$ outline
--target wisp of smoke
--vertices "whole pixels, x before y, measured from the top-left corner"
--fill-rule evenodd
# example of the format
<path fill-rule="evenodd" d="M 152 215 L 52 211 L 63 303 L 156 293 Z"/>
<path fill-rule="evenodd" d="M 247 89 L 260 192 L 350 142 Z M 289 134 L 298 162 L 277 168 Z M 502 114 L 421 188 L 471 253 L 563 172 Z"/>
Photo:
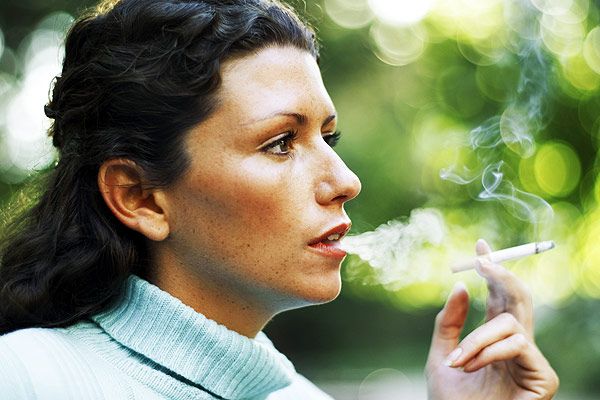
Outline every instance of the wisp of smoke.
<path fill-rule="evenodd" d="M 478 185 L 476 199 L 482 201 L 497 201 L 511 214 L 520 220 L 535 224 L 547 221 L 553 217 L 552 207 L 542 198 L 519 189 L 504 176 L 507 163 L 503 159 L 506 147 L 524 159 L 535 154 L 535 138 L 544 128 L 545 111 L 544 102 L 549 92 L 548 83 L 551 76 L 551 64 L 543 49 L 539 35 L 521 35 L 517 54 L 521 68 L 518 86 L 503 112 L 488 119 L 469 133 L 464 145 L 477 156 L 478 165 L 474 167 L 458 163 L 440 171 L 440 178 L 462 185 Z M 355 254 L 374 269 L 376 282 L 395 289 L 419 281 L 430 280 L 440 269 L 434 270 L 437 264 L 448 262 L 448 256 L 454 256 L 465 249 L 457 249 L 464 244 L 456 242 L 456 227 L 448 227 L 439 211 L 430 208 L 414 210 L 407 221 L 390 221 L 369 232 L 347 237 L 342 240 L 342 248 L 351 254 Z M 527 0 L 506 0 L 521 9 L 513 15 L 521 19 L 518 25 L 526 26 L 523 21 L 534 23 L 538 20 L 535 10 Z M 491 232 L 485 232 L 484 222 L 479 222 L 476 230 L 484 237 Z M 453 238 L 448 238 L 445 234 L 448 229 L 453 229 Z M 447 279 L 442 272 L 440 279 Z M 529 27 L 528 32 L 536 29 Z"/>
<path fill-rule="evenodd" d="M 544 128 L 545 111 L 544 107 L 549 91 L 548 83 L 551 76 L 551 64 L 542 47 L 541 40 L 536 34 L 529 37 L 520 36 L 518 53 L 519 63 L 521 67 L 519 83 L 514 95 L 501 115 L 493 116 L 471 131 L 465 144 L 477 155 L 478 167 L 470 168 L 458 163 L 440 171 L 440 178 L 462 185 L 470 185 L 479 181 L 481 186 L 477 200 L 486 201 L 499 201 L 507 211 L 520 220 L 536 224 L 549 220 L 554 215 L 551 206 L 539 196 L 517 189 L 514 184 L 507 180 L 503 171 L 505 164 L 502 151 L 507 148 L 524 158 L 532 156 L 535 151 L 535 138 Z M 536 10 L 525 0 L 512 2 L 522 11 L 514 14 L 519 18 L 526 18 L 534 26 L 537 22 Z"/>
<path fill-rule="evenodd" d="M 349 253 L 357 255 L 373 268 L 379 282 L 385 285 L 392 283 L 407 283 L 414 282 L 420 276 L 427 277 L 427 269 L 420 259 L 424 249 L 431 246 L 439 246 L 445 237 L 446 229 L 442 215 L 436 209 L 419 209 L 413 210 L 408 221 L 404 222 L 396 220 L 381 225 L 373 231 L 346 237 L 341 241 L 341 247 Z"/>

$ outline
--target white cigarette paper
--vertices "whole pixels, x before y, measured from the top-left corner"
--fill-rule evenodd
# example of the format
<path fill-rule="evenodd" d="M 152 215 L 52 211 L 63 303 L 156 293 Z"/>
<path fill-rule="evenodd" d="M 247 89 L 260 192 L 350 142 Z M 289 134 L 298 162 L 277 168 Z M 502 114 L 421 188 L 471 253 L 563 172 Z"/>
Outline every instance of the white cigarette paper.
<path fill-rule="evenodd" d="M 480 258 L 487 258 L 493 263 L 499 263 L 512 260 L 536 254 L 550 250 L 555 247 L 555 243 L 552 241 L 545 241 L 541 242 L 535 242 L 496 251 L 490 253 L 482 256 L 472 258 L 464 262 L 455 265 L 451 267 L 452 272 L 458 272 L 476 268 Z"/>

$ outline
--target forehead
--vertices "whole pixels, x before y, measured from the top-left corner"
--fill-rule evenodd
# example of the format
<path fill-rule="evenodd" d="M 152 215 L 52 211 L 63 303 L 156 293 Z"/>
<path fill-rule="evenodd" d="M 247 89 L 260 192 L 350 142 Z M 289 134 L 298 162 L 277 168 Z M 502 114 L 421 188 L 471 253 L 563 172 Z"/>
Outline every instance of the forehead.
<path fill-rule="evenodd" d="M 332 102 L 323 84 L 319 68 L 313 56 L 306 51 L 290 47 L 272 46 L 248 55 L 225 62 L 221 71 L 222 83 L 218 93 L 220 107 L 226 111 L 234 112 L 236 117 L 242 123 L 282 109 L 309 114 L 313 112 L 330 112 L 334 109 Z"/>

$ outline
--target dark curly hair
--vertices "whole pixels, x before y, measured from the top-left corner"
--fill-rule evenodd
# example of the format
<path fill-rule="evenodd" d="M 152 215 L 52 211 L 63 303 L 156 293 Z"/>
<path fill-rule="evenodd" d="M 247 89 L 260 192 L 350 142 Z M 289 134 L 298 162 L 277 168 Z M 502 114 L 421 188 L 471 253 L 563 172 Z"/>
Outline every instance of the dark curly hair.
<path fill-rule="evenodd" d="M 157 187 L 172 185 L 188 166 L 189 160 L 182 143 L 189 129 L 207 118 L 218 102 L 216 92 L 220 83 L 220 65 L 225 60 L 250 53 L 271 45 L 293 46 L 309 52 L 318 60 L 318 49 L 314 33 L 290 8 L 274 0 L 115 0 L 105 3 L 73 25 L 66 39 L 65 56 L 61 75 L 56 78 L 50 103 L 45 107 L 46 115 L 55 120 L 49 132 L 59 152 L 59 161 L 48 174 L 45 187 L 37 203 L 15 223 L 11 234 L 3 240 L 0 264 L 0 334 L 27 327 L 52 327 L 67 326 L 110 307 L 119 299 L 126 279 L 132 272 L 143 276 L 149 260 L 146 238 L 118 222 L 104 202 L 98 190 L 97 179 L 99 168 L 104 161 L 114 158 L 126 158 L 136 163 L 144 172 L 144 179 Z"/>

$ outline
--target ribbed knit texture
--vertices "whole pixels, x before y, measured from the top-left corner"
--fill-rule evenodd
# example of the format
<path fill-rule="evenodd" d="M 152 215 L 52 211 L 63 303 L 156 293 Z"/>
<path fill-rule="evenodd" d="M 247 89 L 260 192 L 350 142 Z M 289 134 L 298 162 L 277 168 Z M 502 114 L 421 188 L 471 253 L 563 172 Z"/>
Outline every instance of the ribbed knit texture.
<path fill-rule="evenodd" d="M 243 336 L 203 316 L 159 288 L 135 276 L 130 276 L 123 301 L 110 311 L 94 316 L 91 321 L 85 321 L 64 329 L 25 329 L 0 337 L 0 400 L 32 400 L 141 399 L 145 400 L 160 399 L 266 399 L 331 399 L 296 373 L 288 359 L 276 350 L 262 332 L 254 339 Z"/>

